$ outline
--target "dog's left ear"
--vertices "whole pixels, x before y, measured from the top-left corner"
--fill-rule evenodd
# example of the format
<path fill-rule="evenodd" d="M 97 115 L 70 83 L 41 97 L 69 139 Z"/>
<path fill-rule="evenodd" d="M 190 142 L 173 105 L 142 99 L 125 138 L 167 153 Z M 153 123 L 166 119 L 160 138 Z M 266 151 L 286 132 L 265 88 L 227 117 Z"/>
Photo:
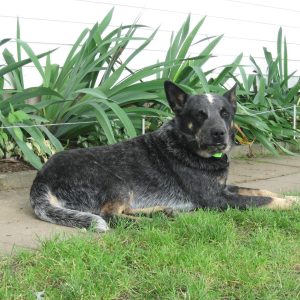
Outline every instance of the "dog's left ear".
<path fill-rule="evenodd" d="M 172 82 L 170 81 L 165 81 L 164 84 L 165 91 L 167 99 L 172 110 L 176 113 L 180 112 L 186 102 L 188 95 L 181 89 Z"/>
<path fill-rule="evenodd" d="M 236 83 L 233 87 L 224 94 L 224 97 L 227 98 L 232 105 L 234 109 L 235 113 L 236 112 L 237 106 L 237 102 L 236 91 L 237 85 Z"/>

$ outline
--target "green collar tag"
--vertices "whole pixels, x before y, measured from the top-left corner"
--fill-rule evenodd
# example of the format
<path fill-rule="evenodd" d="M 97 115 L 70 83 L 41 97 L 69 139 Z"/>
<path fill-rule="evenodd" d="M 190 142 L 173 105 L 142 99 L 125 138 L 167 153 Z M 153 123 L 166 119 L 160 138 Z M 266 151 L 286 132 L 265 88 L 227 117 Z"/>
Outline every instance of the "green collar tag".
<path fill-rule="evenodd" d="M 224 153 L 216 153 L 212 155 L 212 157 L 217 158 L 222 158 L 223 154 Z"/>

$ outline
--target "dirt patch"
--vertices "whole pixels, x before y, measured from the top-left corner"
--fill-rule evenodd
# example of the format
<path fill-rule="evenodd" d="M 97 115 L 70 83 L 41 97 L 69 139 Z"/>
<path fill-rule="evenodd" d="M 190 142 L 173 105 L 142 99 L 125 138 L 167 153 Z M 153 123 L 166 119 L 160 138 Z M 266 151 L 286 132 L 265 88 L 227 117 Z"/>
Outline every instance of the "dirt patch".
<path fill-rule="evenodd" d="M 0 173 L 9 173 L 21 171 L 34 170 L 34 168 L 30 165 L 27 163 L 23 161 L 12 159 L 10 160 L 0 160 Z"/>

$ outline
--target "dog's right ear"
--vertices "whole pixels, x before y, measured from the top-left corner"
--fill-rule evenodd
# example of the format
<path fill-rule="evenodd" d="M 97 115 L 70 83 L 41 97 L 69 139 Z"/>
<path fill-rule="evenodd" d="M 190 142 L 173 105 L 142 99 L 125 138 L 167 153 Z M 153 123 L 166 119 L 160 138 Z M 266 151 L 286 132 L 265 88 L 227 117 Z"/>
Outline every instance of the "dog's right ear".
<path fill-rule="evenodd" d="M 170 81 L 165 81 L 164 84 L 165 91 L 167 99 L 172 110 L 176 113 L 180 112 L 182 109 L 187 99 L 188 95 L 181 89 L 172 82 Z"/>

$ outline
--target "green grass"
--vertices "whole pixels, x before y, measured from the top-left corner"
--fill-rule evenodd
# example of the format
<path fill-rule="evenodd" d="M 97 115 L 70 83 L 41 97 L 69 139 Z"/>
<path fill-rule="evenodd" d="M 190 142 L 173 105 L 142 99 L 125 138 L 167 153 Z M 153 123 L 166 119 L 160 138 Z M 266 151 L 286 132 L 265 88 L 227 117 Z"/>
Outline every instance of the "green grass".
<path fill-rule="evenodd" d="M 270 211 L 259 209 L 246 211 L 230 210 L 222 213 L 213 211 L 200 211 L 189 214 L 181 214 L 173 220 L 158 215 L 151 220 L 146 219 L 139 223 L 127 225 L 121 224 L 107 234 L 99 235 L 89 232 L 68 238 L 59 237 L 41 242 L 41 250 L 34 252 L 25 252 L 0 259 L 0 299 L 34 299 L 36 291 L 45 291 L 45 299 L 244 299 L 298 299 L 300 295 L 299 273 L 300 269 L 300 207 L 287 211 Z"/>

